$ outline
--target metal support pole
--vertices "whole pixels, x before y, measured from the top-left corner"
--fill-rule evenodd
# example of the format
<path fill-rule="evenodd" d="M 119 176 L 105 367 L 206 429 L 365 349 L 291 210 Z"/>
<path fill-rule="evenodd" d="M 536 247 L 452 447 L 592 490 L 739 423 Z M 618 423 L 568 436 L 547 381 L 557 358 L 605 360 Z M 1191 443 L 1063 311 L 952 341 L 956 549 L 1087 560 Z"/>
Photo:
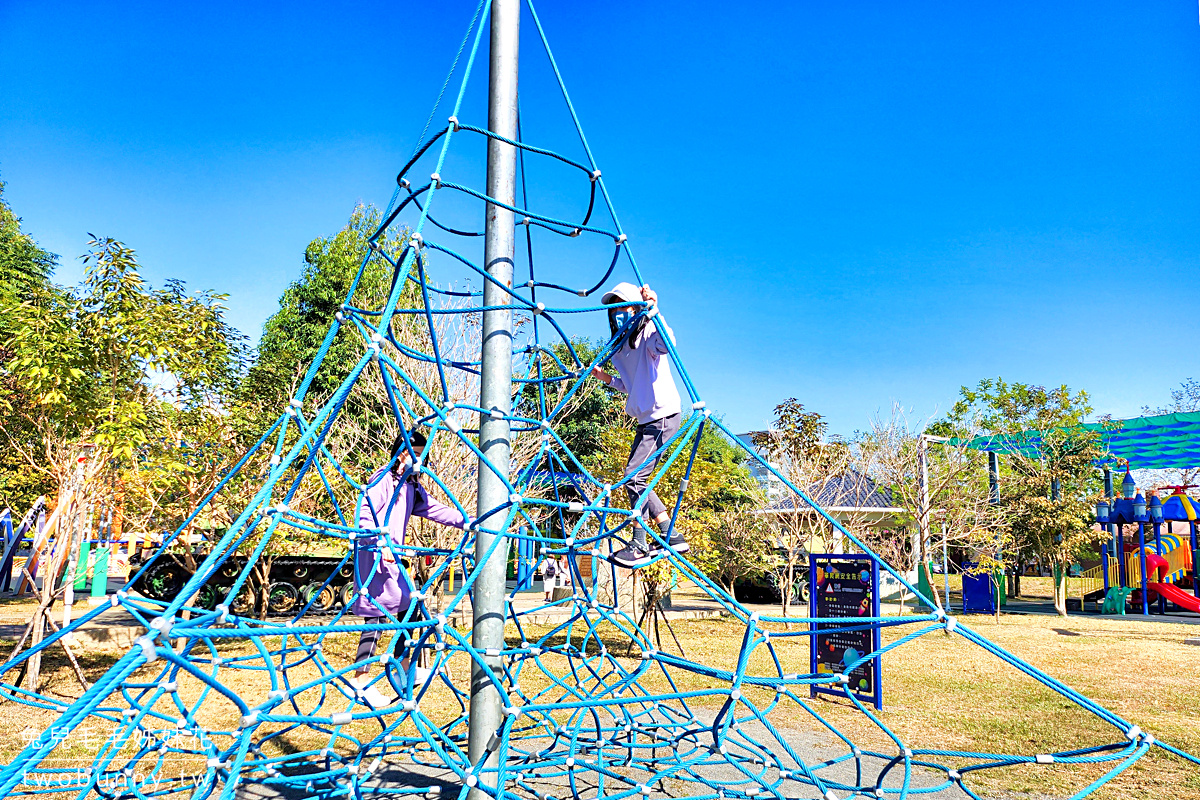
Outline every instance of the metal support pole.
<path fill-rule="evenodd" d="M 999 467 L 998 454 L 989 450 L 988 455 L 989 495 L 989 502 L 993 505 L 998 505 L 1000 501 L 999 478 Z"/>
<path fill-rule="evenodd" d="M 1138 529 L 1138 555 L 1140 567 L 1141 579 L 1141 603 L 1143 615 L 1149 615 L 1147 565 L 1145 555 L 1145 524 L 1141 522 L 1137 523 Z"/>
<path fill-rule="evenodd" d="M 1156 553 L 1160 558 L 1163 554 L 1162 549 L 1161 528 L 1161 524 L 1156 522 L 1153 525 L 1156 548 Z M 1166 611 L 1166 598 L 1160 594 L 1158 600 L 1158 604 L 1159 613 L 1165 615 Z"/>
<path fill-rule="evenodd" d="M 945 521 L 943 519 L 942 528 L 942 541 L 943 569 L 945 605 L 945 610 L 948 614 L 951 610 L 949 590 L 948 552 L 947 533 Z"/>
<path fill-rule="evenodd" d="M 1000 501 L 999 474 L 999 461 L 997 452 L 988 451 L 989 502 L 993 506 L 999 505 Z M 1004 574 L 1003 567 L 1001 567 L 1000 575 L 997 581 L 995 602 L 998 616 L 1001 602 L 1000 582 L 1004 580 Z M 1003 565 L 999 534 L 997 534 L 996 543 L 995 560 Z"/>
<path fill-rule="evenodd" d="M 1110 587 L 1108 563 L 1109 556 L 1108 553 L 1109 544 L 1106 542 L 1101 544 L 1101 553 L 1102 571 L 1104 591 L 1106 595 Z"/>
<path fill-rule="evenodd" d="M 1123 525 L 1119 524 L 1115 526 L 1117 531 L 1115 543 L 1118 563 L 1118 577 L 1121 588 L 1130 588 L 1129 583 L 1128 560 L 1124 547 L 1124 540 Z"/>
<path fill-rule="evenodd" d="M 927 544 L 929 540 L 930 505 L 929 490 L 928 461 L 928 446 L 927 439 L 922 435 L 919 439 L 918 447 L 919 469 L 919 494 L 918 527 L 920 539 L 919 547 L 920 569 L 924 569 L 928 558 Z"/>
<path fill-rule="evenodd" d="M 1110 508 L 1110 520 L 1116 515 L 1116 509 L 1113 497 L 1114 490 L 1111 470 L 1105 466 L 1103 471 L 1104 481 L 1104 493 Z M 1117 548 L 1116 533 L 1116 525 L 1110 521 L 1105 527 L 1109 535 L 1109 544 L 1108 551 L 1110 556 L 1116 559 L 1118 567 L 1118 585 L 1120 581 L 1120 563 L 1122 556 Z M 1106 590 L 1110 587 L 1108 577 L 1108 563 L 1105 559 L 1104 566 L 1106 578 Z"/>
<path fill-rule="evenodd" d="M 484 253 L 484 268 L 492 280 L 484 281 L 482 305 L 496 309 L 483 312 L 482 331 L 480 407 L 492 413 L 480 415 L 479 447 L 483 455 L 478 468 L 478 525 L 476 547 L 477 563 L 483 563 L 474 586 L 472 645 L 495 675 L 503 674 L 500 656 L 483 655 L 489 651 L 497 653 L 504 648 L 506 563 L 508 550 L 506 531 L 492 532 L 503 526 L 509 495 L 506 482 L 510 467 L 510 424 L 512 384 L 512 316 L 509 296 L 501 287 L 512 288 L 514 266 L 515 222 L 513 211 L 491 203 L 486 206 Z M 491 0 L 488 130 L 513 141 L 517 140 L 517 103 L 520 0 Z M 472 763 L 493 770 L 498 763 L 497 751 L 488 747 L 489 740 L 503 728 L 507 698 L 477 663 L 472 664 L 467 755 Z M 515 205 L 516 165 L 517 151 L 512 145 L 488 137 L 486 189 L 488 196 L 511 206 Z M 469 800 L 485 800 L 489 794 L 476 785 L 468 794 Z M 481 783 L 496 785 L 497 775 L 491 772 Z"/>

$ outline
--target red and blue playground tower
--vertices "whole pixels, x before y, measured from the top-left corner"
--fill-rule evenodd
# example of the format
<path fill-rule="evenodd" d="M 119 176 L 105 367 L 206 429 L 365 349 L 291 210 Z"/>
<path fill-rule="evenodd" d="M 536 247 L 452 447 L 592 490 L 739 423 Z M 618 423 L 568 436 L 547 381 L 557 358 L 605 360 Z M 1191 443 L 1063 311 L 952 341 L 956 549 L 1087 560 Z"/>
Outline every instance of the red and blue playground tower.
<path fill-rule="evenodd" d="M 1109 533 L 1108 541 L 1101 548 L 1105 593 L 1116 587 L 1134 590 L 1131 599 L 1143 614 L 1150 614 L 1150 595 L 1157 595 L 1157 612 L 1165 614 L 1167 599 L 1188 610 L 1200 611 L 1200 582 L 1196 581 L 1198 503 L 1186 495 L 1187 486 L 1174 486 L 1174 492 L 1165 503 L 1154 493 L 1148 501 L 1140 493 L 1127 467 L 1121 486 L 1121 497 L 1114 497 L 1111 471 L 1105 470 L 1105 497 L 1096 506 L 1096 519 Z M 1177 536 L 1172 529 L 1176 521 L 1188 524 L 1187 538 Z M 1136 524 L 1136 540 L 1126 541 L 1124 527 Z M 1146 545 L 1147 524 L 1152 525 L 1153 547 Z M 1179 586 L 1191 586 L 1191 595 L 1184 593 Z M 1171 560 L 1165 557 L 1173 552 L 1178 554 Z M 1162 529 L 1165 521 L 1167 528 L 1166 538 Z"/>

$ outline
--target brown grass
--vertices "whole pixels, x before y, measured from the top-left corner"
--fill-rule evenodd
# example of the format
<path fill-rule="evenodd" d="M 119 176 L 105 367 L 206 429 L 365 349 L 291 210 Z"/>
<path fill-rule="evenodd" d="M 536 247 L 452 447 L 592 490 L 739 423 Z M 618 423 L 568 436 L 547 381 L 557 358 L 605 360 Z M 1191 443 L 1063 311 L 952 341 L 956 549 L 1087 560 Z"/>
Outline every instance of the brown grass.
<path fill-rule="evenodd" d="M 1116 741 L 1121 734 L 1072 703 L 960 637 L 932 633 L 887 654 L 884 660 L 885 708 L 879 719 L 911 746 L 1031 754 Z M 969 618 L 968 623 L 1001 646 L 1167 742 L 1193 753 L 1200 753 L 1200 733 L 1192 713 L 1200 688 L 1195 662 L 1200 650 L 1181 643 L 1200 629 L 1182 625 L 1092 618 L 1005 615 L 997 625 L 989 618 Z M 1200 798 L 1200 768 L 1157 749 L 1094 796 L 1110 800 L 1129 797 Z M 1102 767 L 1011 767 L 974 774 L 968 784 L 985 796 L 1068 796 L 1104 772 Z M 690 660 L 725 668 L 734 665 L 743 627 L 730 620 L 674 621 Z M 5 703 L 0 718 L 0 759 L 7 763 L 22 745 L 22 738 L 52 725 L 57 714 Z M 862 746 L 886 749 L 888 743 L 873 724 L 845 701 L 821 699 L 811 703 L 818 712 Z M 112 724 L 102 722 L 76 734 L 55 751 L 56 766 L 87 765 Z M 68 702 L 81 691 L 59 649 L 51 649 L 45 658 L 43 692 Z M 225 668 L 221 679 L 253 704 L 266 696 L 268 687 L 262 674 Z M 807 638 L 772 639 L 786 672 L 807 672 Z M 228 701 L 214 696 L 204 707 L 202 725 L 215 729 L 236 728 L 238 713 Z M 265 749 L 268 754 L 326 746 L 329 737 L 302 728 Z M 426 698 L 421 708 L 437 723 L 451 722 L 461 712 L 445 687 Z M 325 639 L 325 653 L 335 665 L 350 661 L 357 636 L 339 633 Z M 79 658 L 90 677 L 100 676 L 119 654 L 83 651 Z M 777 724 L 817 730 L 817 725 L 800 710 L 780 708 L 772 718 Z M 680 689 L 720 688 L 719 683 L 692 673 L 675 672 Z M 545 685 L 545 677 L 527 668 L 521 686 L 528 694 Z M 750 673 L 774 674 L 763 650 L 752 660 Z M 465 686 L 467 663 L 461 656 L 450 667 L 457 686 Z M 666 691 L 666 679 L 652 673 L 642 683 L 649 691 Z M 346 732 L 370 736 L 378 723 L 362 722 L 347 727 Z M 624 657 L 620 637 L 610 630 L 605 642 L 614 655 Z M 200 685 L 180 681 L 180 692 L 187 702 L 197 698 Z M 251 651 L 245 644 L 227 644 L 220 649 L 225 657 Z M 907 626 L 884 630 L 885 643 L 913 630 Z M 723 698 L 713 696 L 696 701 L 700 707 L 718 708 Z M 203 768 L 182 757 L 176 767 L 186 770 Z M 767 695 L 748 692 L 748 698 L 765 703 Z M 636 649 L 626 666 L 638 663 Z M 17 610 L 6 605 L 5 617 Z"/>

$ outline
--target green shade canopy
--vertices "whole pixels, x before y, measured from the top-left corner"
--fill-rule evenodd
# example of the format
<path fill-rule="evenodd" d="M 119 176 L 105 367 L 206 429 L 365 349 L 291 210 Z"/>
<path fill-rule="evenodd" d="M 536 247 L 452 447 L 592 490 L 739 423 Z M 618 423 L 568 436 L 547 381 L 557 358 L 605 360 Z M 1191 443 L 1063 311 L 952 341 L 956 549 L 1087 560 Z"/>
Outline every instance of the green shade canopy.
<path fill-rule="evenodd" d="M 1080 425 L 1078 429 L 1099 432 L 1112 460 L 1127 460 L 1133 469 L 1192 468 L 1200 466 L 1200 412 L 1170 414 L 1115 420 L 1111 423 L 1088 423 Z M 1030 430 L 1013 435 L 980 436 L 965 443 L 970 448 L 1006 454 L 1022 454 L 1032 458 L 1037 456 L 1042 438 L 1043 431 Z M 1110 431 L 1105 428 L 1116 425 Z"/>

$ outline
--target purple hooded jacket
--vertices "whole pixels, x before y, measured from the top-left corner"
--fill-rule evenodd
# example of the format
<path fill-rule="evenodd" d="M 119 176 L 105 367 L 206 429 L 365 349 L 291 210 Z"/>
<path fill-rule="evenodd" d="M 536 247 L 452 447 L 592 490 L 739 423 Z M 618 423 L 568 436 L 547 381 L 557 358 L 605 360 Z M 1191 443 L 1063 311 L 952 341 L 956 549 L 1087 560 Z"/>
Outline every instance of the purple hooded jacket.
<path fill-rule="evenodd" d="M 416 515 L 450 527 L 463 528 L 466 521 L 457 510 L 430 499 L 425 489 L 415 482 L 401 480 L 390 468 L 385 467 L 372 475 L 358 510 L 358 528 L 372 530 L 383 529 L 397 546 L 404 546 L 410 516 Z M 402 574 L 403 566 L 397 562 L 383 559 L 382 552 L 388 546 L 383 542 L 376 543 L 377 535 L 358 535 L 354 543 L 355 587 L 360 590 L 369 576 L 371 580 L 365 585 L 369 596 L 357 593 L 351 612 L 362 617 L 378 617 L 383 615 L 381 608 L 398 617 L 410 603 L 410 578 Z"/>

